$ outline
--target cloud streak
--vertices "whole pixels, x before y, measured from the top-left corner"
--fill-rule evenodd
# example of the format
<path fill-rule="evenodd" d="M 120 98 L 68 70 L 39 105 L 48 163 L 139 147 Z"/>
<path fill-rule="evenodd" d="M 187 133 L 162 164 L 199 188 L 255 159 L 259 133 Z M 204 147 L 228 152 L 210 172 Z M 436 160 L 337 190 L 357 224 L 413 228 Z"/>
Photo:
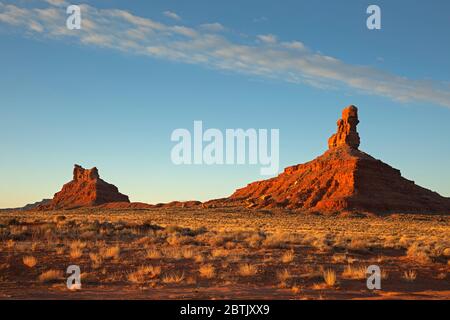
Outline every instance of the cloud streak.
<path fill-rule="evenodd" d="M 165 16 L 175 20 L 181 20 L 181 17 L 177 14 L 171 11 L 164 11 L 163 13 Z"/>
<path fill-rule="evenodd" d="M 368 66 L 354 65 L 309 49 L 305 44 L 299 41 L 279 41 L 275 34 L 259 35 L 251 39 L 232 39 L 223 32 L 227 29 L 217 22 L 193 26 L 175 24 L 171 25 L 135 15 L 125 10 L 113 9 L 99 9 L 89 5 L 81 5 L 82 19 L 82 30 L 68 30 L 65 25 L 66 17 L 64 1 L 46 0 L 51 6 L 38 8 L 22 7 L 0 2 L 0 23 L 9 27 L 11 31 L 34 37 L 74 41 L 84 45 L 101 47 L 149 57 L 205 66 L 211 68 L 278 80 L 325 89 L 348 88 L 361 93 L 386 97 L 396 101 L 407 102 L 419 101 L 443 106 L 450 107 L 450 87 L 448 83 L 430 80 L 415 80 L 381 70 Z"/>

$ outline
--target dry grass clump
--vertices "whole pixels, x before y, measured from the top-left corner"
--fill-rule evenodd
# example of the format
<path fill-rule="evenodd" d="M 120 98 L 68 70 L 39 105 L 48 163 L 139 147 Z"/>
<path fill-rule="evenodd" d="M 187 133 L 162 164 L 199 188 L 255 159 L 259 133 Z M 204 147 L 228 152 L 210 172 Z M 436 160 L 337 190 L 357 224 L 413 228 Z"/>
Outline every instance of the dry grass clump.
<path fill-rule="evenodd" d="M 278 231 L 272 234 L 271 234 L 264 240 L 262 244 L 264 247 L 271 248 L 286 248 L 291 241 L 292 240 L 292 236 L 290 233 Z"/>
<path fill-rule="evenodd" d="M 293 250 L 289 250 L 284 253 L 281 258 L 281 261 L 286 264 L 292 262 L 294 260 L 295 256 L 295 252 Z"/>
<path fill-rule="evenodd" d="M 96 253 L 89 253 L 89 256 L 92 262 L 93 262 L 93 266 L 95 269 L 99 268 L 102 264 L 103 263 L 103 259 L 101 255 Z"/>
<path fill-rule="evenodd" d="M 70 247 L 70 252 L 69 254 L 72 259 L 76 259 L 80 258 L 83 254 L 83 250 L 87 245 L 87 243 L 79 240 L 75 240 L 71 242 Z"/>
<path fill-rule="evenodd" d="M 301 287 L 298 285 L 293 285 L 291 289 L 292 293 L 295 294 L 299 294 L 301 291 Z"/>
<path fill-rule="evenodd" d="M 164 258 L 170 259 L 179 260 L 183 258 L 182 252 L 181 252 L 180 248 L 176 247 L 164 247 L 162 250 Z"/>
<path fill-rule="evenodd" d="M 320 252 L 329 252 L 333 249 L 331 245 L 327 235 L 319 235 L 313 240 L 311 240 L 311 245 L 315 248 Z"/>
<path fill-rule="evenodd" d="M 185 276 L 184 272 L 175 272 L 177 271 L 163 275 L 162 282 L 168 284 L 180 283 L 184 280 Z"/>
<path fill-rule="evenodd" d="M 34 251 L 32 252 L 36 251 L 39 246 L 39 243 L 37 242 L 32 242 L 30 246 L 31 251 Z"/>
<path fill-rule="evenodd" d="M 201 277 L 209 279 L 213 278 L 216 274 L 216 271 L 213 265 L 211 264 L 208 264 L 200 266 L 199 271 Z"/>
<path fill-rule="evenodd" d="M 325 283 L 328 287 L 332 287 L 336 285 L 337 281 L 336 271 L 335 273 L 335 271 L 331 269 L 328 269 L 323 271 L 323 279 Z"/>
<path fill-rule="evenodd" d="M 74 240 L 70 245 L 71 249 L 77 248 L 84 249 L 87 245 L 87 243 L 85 242 L 80 241 L 82 240 Z"/>
<path fill-rule="evenodd" d="M 172 246 L 179 246 L 191 243 L 192 241 L 192 237 L 185 236 L 177 233 L 170 235 L 166 240 L 167 243 Z"/>
<path fill-rule="evenodd" d="M 431 262 L 432 261 L 429 255 L 428 249 L 420 245 L 420 244 L 416 242 L 414 243 L 408 247 L 407 252 L 406 254 L 408 258 L 418 263 L 423 264 L 427 264 Z"/>
<path fill-rule="evenodd" d="M 160 259 L 162 258 L 162 254 L 161 251 L 155 248 L 149 248 L 146 253 L 146 257 L 149 259 Z"/>
<path fill-rule="evenodd" d="M 14 248 L 16 244 L 14 240 L 10 239 L 6 241 L 6 248 L 11 249 L 13 249 Z"/>
<path fill-rule="evenodd" d="M 83 254 L 83 250 L 81 248 L 75 247 L 73 248 L 71 248 L 70 252 L 70 256 L 72 259 L 76 259 L 80 258 Z"/>
<path fill-rule="evenodd" d="M 120 256 L 120 247 L 118 246 L 111 246 L 113 247 L 101 248 L 100 252 L 101 256 L 105 259 L 111 259 L 118 260 Z"/>
<path fill-rule="evenodd" d="M 346 254 L 342 254 L 336 253 L 338 254 L 334 254 L 331 258 L 332 262 L 335 263 L 345 263 L 343 262 L 347 261 L 347 256 Z"/>
<path fill-rule="evenodd" d="M 355 238 L 351 240 L 352 241 L 348 244 L 347 248 L 351 250 L 364 250 L 369 248 L 369 244 L 367 240 L 365 239 L 359 238 Z"/>
<path fill-rule="evenodd" d="M 229 251 L 223 248 L 216 248 L 218 249 L 213 249 L 211 252 L 211 256 L 215 258 L 223 258 L 228 256 L 229 255 Z"/>
<path fill-rule="evenodd" d="M 450 248 L 445 248 L 442 253 L 443 256 L 446 257 L 450 257 Z"/>
<path fill-rule="evenodd" d="M 181 254 L 182 255 L 184 259 L 191 259 L 195 256 L 195 252 L 192 248 L 188 247 L 187 248 L 183 248 Z"/>
<path fill-rule="evenodd" d="M 62 246 L 58 246 L 57 248 L 56 246 L 55 253 L 58 255 L 63 255 L 65 252 L 65 248 Z"/>
<path fill-rule="evenodd" d="M 245 239 L 245 241 L 249 247 L 253 248 L 257 248 L 261 246 L 262 242 L 265 240 L 265 236 L 262 234 L 258 233 L 254 233 Z M 229 243 L 231 243 L 230 241 Z"/>
<path fill-rule="evenodd" d="M 277 274 L 277 279 L 282 282 L 284 282 L 292 278 L 292 276 L 288 269 L 283 269 L 282 271 L 278 271 Z"/>
<path fill-rule="evenodd" d="M 157 278 L 161 273 L 161 268 L 162 267 L 158 266 L 146 265 L 148 266 L 142 266 L 138 268 L 135 272 L 128 274 L 127 278 L 130 282 L 140 284 L 144 283 L 145 281 Z"/>
<path fill-rule="evenodd" d="M 254 265 L 248 264 L 250 263 L 246 263 L 239 266 L 239 273 L 241 276 L 248 277 L 256 275 L 258 272 L 258 268 Z"/>
<path fill-rule="evenodd" d="M 47 283 L 48 282 L 54 282 L 62 279 L 63 277 L 63 272 L 59 270 L 57 270 L 51 269 L 39 275 L 38 280 L 41 282 Z"/>
<path fill-rule="evenodd" d="M 201 253 L 197 253 L 194 258 L 194 261 L 197 263 L 203 263 L 205 260 L 205 256 Z"/>
<path fill-rule="evenodd" d="M 359 280 L 365 279 L 367 276 L 366 271 L 367 273 L 367 267 L 365 266 L 357 266 L 347 265 L 344 270 L 342 274 L 342 277 L 346 279 L 350 279 Z"/>
<path fill-rule="evenodd" d="M 416 280 L 417 276 L 417 272 L 413 270 L 408 270 L 403 273 L 403 279 L 409 282 L 412 282 Z"/>
<path fill-rule="evenodd" d="M 24 265 L 30 268 L 33 268 L 37 263 L 37 259 L 35 257 L 31 256 L 25 256 L 24 255 L 23 260 Z"/>

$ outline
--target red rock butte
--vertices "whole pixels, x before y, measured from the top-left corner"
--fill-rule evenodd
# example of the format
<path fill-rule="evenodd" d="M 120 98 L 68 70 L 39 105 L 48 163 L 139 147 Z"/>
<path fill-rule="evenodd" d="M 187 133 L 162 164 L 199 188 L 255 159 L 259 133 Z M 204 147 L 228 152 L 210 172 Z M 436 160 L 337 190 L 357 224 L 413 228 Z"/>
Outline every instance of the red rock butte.
<path fill-rule="evenodd" d="M 129 198 L 119 192 L 117 187 L 102 180 L 99 175 L 96 167 L 89 169 L 85 169 L 78 165 L 75 165 L 73 172 L 73 180 L 64 185 L 61 191 L 55 194 L 53 199 L 47 204 L 37 207 L 42 210 L 70 209 L 93 206 L 109 203 L 119 202 L 124 203 L 129 203 Z"/>
<path fill-rule="evenodd" d="M 328 142 L 329 148 L 324 154 L 307 163 L 288 167 L 278 177 L 252 183 L 246 187 L 238 190 L 229 198 L 225 200 L 227 203 L 252 208 L 274 208 L 301 209 L 329 213 L 348 211 L 356 211 L 378 213 L 450 213 L 450 198 L 445 198 L 434 192 L 417 185 L 413 182 L 402 177 L 400 171 L 386 164 L 359 150 L 360 138 L 357 130 L 358 120 L 358 109 L 353 105 L 343 109 L 342 118 L 337 121 L 337 133 L 331 136 Z M 209 203 L 214 206 L 215 200 Z"/>

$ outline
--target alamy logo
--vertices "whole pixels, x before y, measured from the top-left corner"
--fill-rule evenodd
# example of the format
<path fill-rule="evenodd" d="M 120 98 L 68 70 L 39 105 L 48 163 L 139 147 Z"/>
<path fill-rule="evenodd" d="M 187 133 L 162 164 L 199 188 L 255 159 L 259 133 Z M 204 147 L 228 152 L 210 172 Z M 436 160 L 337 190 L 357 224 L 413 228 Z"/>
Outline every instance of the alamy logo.
<path fill-rule="evenodd" d="M 224 134 L 218 129 L 210 128 L 203 132 L 203 121 L 194 121 L 194 129 L 193 134 L 187 129 L 177 129 L 172 132 L 171 141 L 178 142 L 172 149 L 171 154 L 171 159 L 174 164 L 179 165 L 200 165 L 204 164 L 209 165 L 235 165 L 233 164 L 242 165 L 247 164 L 254 165 L 261 164 L 260 175 L 273 175 L 278 173 L 279 167 L 279 129 L 270 129 L 270 138 L 268 129 L 226 129 Z M 269 149 L 269 138 L 270 140 L 270 152 Z"/>
<path fill-rule="evenodd" d="M 70 265 L 67 269 L 66 273 L 71 275 L 67 278 L 67 281 L 66 283 L 69 290 L 80 290 L 81 288 L 81 271 L 79 266 L 77 265 Z"/>
<path fill-rule="evenodd" d="M 81 10 L 79 6 L 77 5 L 70 5 L 69 7 L 68 5 L 66 12 L 69 16 L 66 21 L 66 25 L 69 30 L 80 29 L 81 29 Z"/>
<path fill-rule="evenodd" d="M 381 8 L 377 5 L 371 5 L 366 9 L 367 14 L 371 14 L 370 15 L 367 19 L 366 24 L 368 29 L 371 30 L 380 30 L 381 28 Z"/>
<path fill-rule="evenodd" d="M 370 275 L 367 279 L 367 288 L 370 290 L 381 290 L 381 278 L 382 276 L 380 267 L 376 265 L 372 265 L 367 268 L 366 274 Z"/>

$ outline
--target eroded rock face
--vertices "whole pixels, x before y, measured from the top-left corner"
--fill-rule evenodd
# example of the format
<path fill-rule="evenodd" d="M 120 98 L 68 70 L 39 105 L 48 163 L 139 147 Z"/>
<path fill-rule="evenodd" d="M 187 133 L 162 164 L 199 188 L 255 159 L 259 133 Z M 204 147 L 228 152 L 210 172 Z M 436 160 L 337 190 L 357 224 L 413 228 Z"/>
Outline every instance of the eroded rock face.
<path fill-rule="evenodd" d="M 342 118 L 337 121 L 337 133 L 331 136 L 328 141 L 329 150 L 330 149 L 341 146 L 348 146 L 357 150 L 360 144 L 360 139 L 359 135 L 357 131 L 357 126 L 359 122 L 358 115 L 358 108 L 352 105 L 343 110 L 342 114 Z"/>
<path fill-rule="evenodd" d="M 443 197 L 436 193 L 416 185 L 415 183 L 402 177 L 400 171 L 374 158 L 358 149 L 360 140 L 356 128 L 359 121 L 356 107 L 351 106 L 343 110 L 342 118 L 338 122 L 338 132 L 329 139 L 329 150 L 322 155 L 310 162 L 286 168 L 283 173 L 274 178 L 252 183 L 245 187 L 236 191 L 230 198 L 213 201 L 203 204 L 207 206 L 244 206 L 250 208 L 281 208 L 334 213 L 349 211 L 358 211 L 376 213 L 450 213 L 450 198 Z"/>
<path fill-rule="evenodd" d="M 99 205 L 114 202 L 124 202 L 129 203 L 129 198 L 118 191 L 117 187 L 100 179 L 97 168 L 85 169 L 78 165 L 75 165 L 73 172 L 73 180 L 63 186 L 62 190 L 54 195 L 54 197 L 49 204 L 44 205 L 39 208 L 44 210 L 69 209 Z"/>

